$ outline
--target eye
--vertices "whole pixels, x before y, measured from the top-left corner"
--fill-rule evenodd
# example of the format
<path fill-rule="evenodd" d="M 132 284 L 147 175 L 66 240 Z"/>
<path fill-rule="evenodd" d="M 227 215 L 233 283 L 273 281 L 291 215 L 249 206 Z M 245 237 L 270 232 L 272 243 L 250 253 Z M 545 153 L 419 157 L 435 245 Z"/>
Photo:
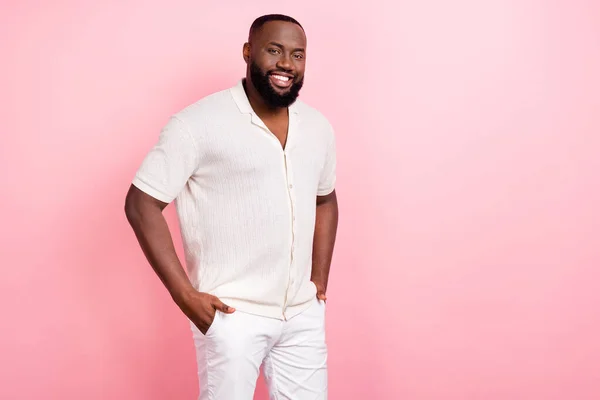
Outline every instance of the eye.
<path fill-rule="evenodd" d="M 273 48 L 269 48 L 267 51 L 271 54 L 279 54 L 279 49 Z"/>
<path fill-rule="evenodd" d="M 300 60 L 304 58 L 304 55 L 299 53 L 296 54 L 295 53 L 293 57 L 298 60 Z"/>

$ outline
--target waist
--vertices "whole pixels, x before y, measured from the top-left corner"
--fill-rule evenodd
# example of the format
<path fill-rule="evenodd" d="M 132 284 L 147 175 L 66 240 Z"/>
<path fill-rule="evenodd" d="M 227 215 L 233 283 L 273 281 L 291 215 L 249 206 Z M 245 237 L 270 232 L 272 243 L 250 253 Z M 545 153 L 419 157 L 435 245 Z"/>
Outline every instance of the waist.
<path fill-rule="evenodd" d="M 225 304 L 243 312 L 283 320 L 291 318 L 304 310 L 316 296 L 316 287 L 310 280 L 310 271 L 303 270 L 296 273 L 281 273 L 269 279 L 258 276 L 241 276 L 228 280 L 209 280 L 200 278 L 193 283 L 198 291 L 208 293 L 217 297 Z"/>

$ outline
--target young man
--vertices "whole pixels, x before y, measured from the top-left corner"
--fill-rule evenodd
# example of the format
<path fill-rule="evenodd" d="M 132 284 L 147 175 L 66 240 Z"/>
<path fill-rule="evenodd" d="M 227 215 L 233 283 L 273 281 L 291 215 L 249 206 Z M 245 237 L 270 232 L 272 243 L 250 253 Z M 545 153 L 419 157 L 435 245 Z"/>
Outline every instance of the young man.
<path fill-rule="evenodd" d="M 252 400 L 261 365 L 264 369 L 272 399 L 327 399 L 327 350 L 325 338 L 325 295 L 337 228 L 338 210 L 334 187 L 336 179 L 336 153 L 333 129 L 324 116 L 304 103 L 296 100 L 304 80 L 306 45 L 305 31 L 294 18 L 281 15 L 267 15 L 257 19 L 251 27 L 248 42 L 243 45 L 243 56 L 247 65 L 246 76 L 233 87 L 206 97 L 173 115 L 162 131 L 158 142 L 145 158 L 134 179 L 126 198 L 126 215 L 149 262 L 191 324 L 197 353 L 200 400 Z M 173 200 L 176 205 L 185 251 L 187 276 L 178 258 L 162 211 Z"/>

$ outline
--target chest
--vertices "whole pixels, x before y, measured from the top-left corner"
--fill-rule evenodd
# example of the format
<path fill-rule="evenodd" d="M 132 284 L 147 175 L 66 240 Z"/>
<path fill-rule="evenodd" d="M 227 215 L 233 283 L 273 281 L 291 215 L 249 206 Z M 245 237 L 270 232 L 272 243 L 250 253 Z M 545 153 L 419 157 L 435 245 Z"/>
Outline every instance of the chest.
<path fill-rule="evenodd" d="M 265 126 L 269 132 L 275 136 L 279 142 L 282 148 L 285 148 L 287 143 L 288 138 L 289 126 L 289 121 L 286 117 L 285 119 L 269 120 L 264 121 Z"/>
<path fill-rule="evenodd" d="M 246 124 L 241 129 L 237 126 L 211 133 L 204 147 L 200 149 L 202 162 L 197 172 L 197 179 L 224 184 L 230 183 L 243 187 L 254 185 L 253 181 L 268 185 L 274 183 L 280 187 L 283 181 L 293 179 L 294 183 L 311 190 L 318 183 L 319 175 L 326 160 L 326 148 L 322 133 L 312 127 L 301 124 L 289 124 L 285 121 L 266 121 L 262 127 L 255 124 Z"/>

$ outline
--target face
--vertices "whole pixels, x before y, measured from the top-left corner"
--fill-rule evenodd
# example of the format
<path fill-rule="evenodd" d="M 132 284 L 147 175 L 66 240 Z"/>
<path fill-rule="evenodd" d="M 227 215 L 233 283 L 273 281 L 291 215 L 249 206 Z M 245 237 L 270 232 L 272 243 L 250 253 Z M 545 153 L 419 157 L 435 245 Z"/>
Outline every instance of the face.
<path fill-rule="evenodd" d="M 263 25 L 253 36 L 250 43 L 244 46 L 244 57 L 248 65 L 250 80 L 267 105 L 274 107 L 286 107 L 292 104 L 298 96 L 304 80 L 306 41 L 305 35 L 302 29 L 294 23 L 279 21 L 271 21 Z"/>

